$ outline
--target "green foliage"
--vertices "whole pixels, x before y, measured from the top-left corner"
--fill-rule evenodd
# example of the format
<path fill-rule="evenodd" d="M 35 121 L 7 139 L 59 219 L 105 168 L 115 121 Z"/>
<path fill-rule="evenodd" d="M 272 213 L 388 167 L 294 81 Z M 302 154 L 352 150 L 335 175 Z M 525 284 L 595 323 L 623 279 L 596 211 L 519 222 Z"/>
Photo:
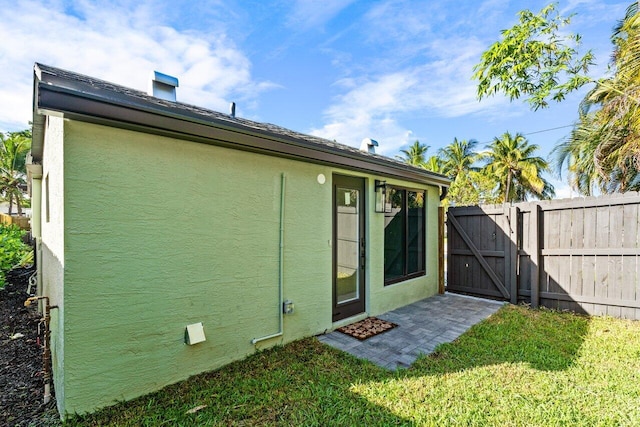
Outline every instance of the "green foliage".
<path fill-rule="evenodd" d="M 438 156 L 442 165 L 442 172 L 453 180 L 443 204 L 447 206 L 451 205 L 456 206 L 472 205 L 488 203 L 494 203 L 496 199 L 494 190 L 497 184 L 494 178 L 481 172 L 478 167 L 474 166 L 479 157 L 476 151 L 477 141 L 473 139 L 467 140 L 459 140 L 455 137 L 453 142 L 438 151 Z"/>
<path fill-rule="evenodd" d="M 585 75 L 593 61 L 593 55 L 590 51 L 580 57 L 577 49 L 581 40 L 580 34 L 563 33 L 563 28 L 570 23 L 571 17 L 562 17 L 556 10 L 555 4 L 549 4 L 537 14 L 525 9 L 519 12 L 519 23 L 508 29 L 502 31 L 502 38 L 493 44 L 482 54 L 480 63 L 475 66 L 473 78 L 479 81 L 477 92 L 479 99 L 502 92 L 512 100 L 525 97 L 534 110 L 548 106 L 549 100 L 562 101 L 566 96 L 592 80 Z"/>
<path fill-rule="evenodd" d="M 444 202 L 444 206 L 461 206 L 498 203 L 500 198 L 496 191 L 497 183 L 495 176 L 487 174 L 482 170 L 478 171 L 470 171 L 457 177 L 453 181 L 450 187 Z"/>
<path fill-rule="evenodd" d="M 26 232 L 15 225 L 6 225 L 0 224 L 0 288 L 5 286 L 4 274 L 15 266 L 23 263 L 28 259 L 31 248 L 24 243 L 22 239 Z"/>
<path fill-rule="evenodd" d="M 574 189 L 585 195 L 591 195 L 596 188 L 604 193 L 632 191 L 640 191 L 640 15 L 638 11 L 638 3 L 634 2 L 628 9 L 625 17 L 614 30 L 612 38 L 614 49 L 611 66 L 615 73 L 612 77 L 598 80 L 598 85 L 587 94 L 581 104 L 579 119 L 569 137 L 554 150 L 559 171 L 566 166 L 570 183 Z"/>
<path fill-rule="evenodd" d="M 445 173 L 449 178 L 454 179 L 461 175 L 466 175 L 469 171 L 478 170 L 472 166 L 478 158 L 477 152 L 475 150 L 478 143 L 475 139 L 465 140 L 459 140 L 455 137 L 453 142 L 439 150 L 438 155 L 440 157 Z"/>
<path fill-rule="evenodd" d="M 425 157 L 429 147 L 428 145 L 422 144 L 417 140 L 406 150 L 399 150 L 404 155 L 400 156 L 395 156 L 400 160 L 406 163 L 411 165 L 420 167 L 424 167 L 425 163 Z"/>
<path fill-rule="evenodd" d="M 73 417 L 65 426 L 233 425 L 384 426 L 396 425 L 527 426 L 607 426 L 636 425 L 640 415 L 640 353 L 640 323 L 609 318 L 593 318 L 548 310 L 533 310 L 520 306 L 506 306 L 490 318 L 476 325 L 452 343 L 441 345 L 434 354 L 422 357 L 409 369 L 391 372 L 322 344 L 313 337 L 258 353 L 213 372 L 201 374 L 152 394 L 91 414 Z"/>
<path fill-rule="evenodd" d="M 31 131 L 25 130 L 18 132 L 0 133 L 0 197 L 8 201 L 10 205 L 9 212 L 11 215 L 14 202 L 17 207 L 18 214 L 22 214 L 22 209 L 24 197 L 23 189 L 26 187 L 26 156 L 30 149 L 32 140 Z"/>
<path fill-rule="evenodd" d="M 424 164 L 423 167 L 427 170 L 432 172 L 441 174 L 445 174 L 444 166 L 441 160 L 437 155 L 432 155 L 434 156 L 430 156 Z"/>
<path fill-rule="evenodd" d="M 595 162 L 595 152 L 600 141 L 600 134 L 594 127 L 592 115 L 584 115 L 575 126 L 570 135 L 558 144 L 551 153 L 555 169 L 558 176 L 562 178 L 562 173 L 565 167 L 567 171 L 567 178 L 570 186 L 576 191 L 583 195 L 588 196 L 594 195 L 596 189 L 602 192 L 606 192 L 605 184 L 602 178 L 598 173 Z"/>
<path fill-rule="evenodd" d="M 537 145 L 529 143 L 527 139 L 520 133 L 513 135 L 506 131 L 500 138 L 496 137 L 488 147 L 488 151 L 481 156 L 486 163 L 484 170 L 487 175 L 495 177 L 498 183 L 498 194 L 500 202 L 511 202 L 526 201 L 530 195 L 541 199 L 551 199 L 555 193 L 552 185 L 542 177 L 542 172 L 549 170 L 549 164 L 542 158 L 534 155 L 539 148 Z"/>

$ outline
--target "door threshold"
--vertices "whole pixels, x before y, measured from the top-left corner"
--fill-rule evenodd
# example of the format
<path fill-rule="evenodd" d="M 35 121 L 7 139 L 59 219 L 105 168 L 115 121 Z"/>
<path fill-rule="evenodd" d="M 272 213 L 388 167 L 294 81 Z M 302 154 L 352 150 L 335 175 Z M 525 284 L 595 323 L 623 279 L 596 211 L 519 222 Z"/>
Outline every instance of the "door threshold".
<path fill-rule="evenodd" d="M 368 313 L 364 312 L 363 312 L 347 318 L 336 321 L 332 323 L 332 326 L 330 331 L 332 331 L 341 327 L 366 319 L 369 315 Z"/>

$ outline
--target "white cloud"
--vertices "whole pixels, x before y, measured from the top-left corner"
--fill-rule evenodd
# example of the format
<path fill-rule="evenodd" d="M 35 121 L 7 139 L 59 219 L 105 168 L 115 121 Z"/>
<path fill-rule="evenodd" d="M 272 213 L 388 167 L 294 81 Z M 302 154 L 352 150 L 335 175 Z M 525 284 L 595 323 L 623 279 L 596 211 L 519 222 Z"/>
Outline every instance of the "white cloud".
<path fill-rule="evenodd" d="M 569 198 L 580 197 L 580 195 L 574 191 L 573 191 L 569 185 L 565 183 L 561 183 L 560 185 L 556 186 L 555 187 L 555 198 L 558 199 L 564 199 Z"/>
<path fill-rule="evenodd" d="M 416 38 L 422 38 L 432 30 L 432 23 L 435 19 L 434 15 L 439 7 L 438 3 L 416 4 L 402 0 L 391 0 L 381 2 L 374 5 L 365 16 L 365 20 L 368 30 L 365 34 L 371 41 L 376 42 L 392 41 L 395 43 L 409 41 L 411 45 L 416 45 Z"/>
<path fill-rule="evenodd" d="M 402 117 L 407 114 L 447 118 L 458 117 L 470 114 L 481 114 L 487 117 L 519 114 L 527 109 L 512 105 L 503 97 L 494 97 L 478 102 L 476 95 L 476 83 L 470 79 L 473 66 L 479 57 L 482 47 L 475 39 L 454 39 L 434 41 L 429 47 L 435 61 L 409 67 L 404 70 L 370 77 L 346 78 L 335 83 L 347 91 L 336 98 L 336 102 L 324 111 L 326 124 L 322 127 L 311 130 L 312 134 L 335 140 L 353 146 L 359 146 L 361 138 L 369 137 L 379 141 L 381 154 L 391 154 L 410 141 L 412 130 L 402 125 Z"/>
<path fill-rule="evenodd" d="M 407 91 L 416 84 L 415 78 L 408 73 L 399 73 L 383 76 L 376 80 L 364 82 L 357 85 L 340 97 L 338 102 L 329 108 L 325 113 L 327 124 L 321 128 L 312 130 L 311 134 L 320 136 L 353 146 L 359 146 L 362 139 L 368 137 L 378 140 L 381 144 L 379 152 L 388 153 L 395 151 L 406 142 L 408 130 L 402 128 L 397 122 L 394 114 L 406 108 L 402 98 Z M 353 80 L 348 80 L 350 85 L 354 84 Z"/>
<path fill-rule="evenodd" d="M 251 62 L 222 32 L 206 34 L 192 31 L 180 31 L 160 23 L 152 3 L 138 3 L 134 6 L 86 2 L 75 2 L 73 11 L 65 10 L 62 2 L 38 0 L 17 2 L 0 9 L 0 37 L 4 41 L 0 64 L 4 80 L 0 92 L 0 129 L 12 130 L 25 127 L 31 118 L 32 88 L 32 68 L 34 61 L 78 72 L 144 91 L 151 70 L 156 70 L 179 77 L 178 100 L 185 102 L 225 111 L 231 96 L 251 103 L 261 91 L 273 87 L 267 82 L 254 82 L 251 76 Z M 14 21 L 16 25 L 5 25 Z"/>
<path fill-rule="evenodd" d="M 301 30 L 306 30 L 323 26 L 337 15 L 345 8 L 356 0 L 295 0 L 293 9 L 287 18 L 287 25 Z"/>

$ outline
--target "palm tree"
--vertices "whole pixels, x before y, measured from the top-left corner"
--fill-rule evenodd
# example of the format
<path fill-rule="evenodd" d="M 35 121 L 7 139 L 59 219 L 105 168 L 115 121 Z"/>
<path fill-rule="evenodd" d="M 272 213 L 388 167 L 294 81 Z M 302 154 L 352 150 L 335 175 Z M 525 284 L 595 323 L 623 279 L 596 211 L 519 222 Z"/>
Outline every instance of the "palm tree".
<path fill-rule="evenodd" d="M 575 125 L 570 135 L 552 150 L 551 154 L 558 177 L 562 178 L 562 173 L 566 166 L 568 182 L 572 189 L 580 194 L 587 196 L 593 195 L 596 189 L 602 192 L 606 192 L 606 183 L 596 168 L 595 153 L 600 140 L 600 135 L 593 123 L 593 115 L 581 115 L 579 122 Z"/>
<path fill-rule="evenodd" d="M 591 194 L 594 186 L 605 192 L 640 190 L 640 18 L 638 2 L 634 2 L 627 10 L 625 17 L 615 28 L 612 37 L 614 48 L 612 63 L 615 73 L 612 77 L 596 81 L 597 85 L 585 97 L 580 106 L 580 117 L 568 139 L 555 149 L 557 166 L 561 167 L 566 163 L 571 183 L 581 194 Z"/>
<path fill-rule="evenodd" d="M 476 148 L 478 143 L 475 139 L 465 140 L 459 140 L 455 137 L 452 143 L 442 148 L 438 152 L 438 156 L 442 165 L 442 173 L 452 179 L 447 198 L 447 202 L 452 205 L 459 206 L 482 203 L 486 201 L 493 200 L 492 189 L 493 186 L 487 186 L 488 179 L 474 165 L 479 158 Z"/>
<path fill-rule="evenodd" d="M 471 171 L 475 171 L 478 169 L 472 166 L 478 158 L 475 148 L 478 143 L 475 139 L 465 140 L 458 140 L 455 137 L 452 143 L 439 150 L 438 155 L 442 162 L 445 173 L 449 178 L 454 179 L 458 177 L 467 175 Z"/>
<path fill-rule="evenodd" d="M 493 175 L 498 181 L 498 191 L 501 201 L 508 202 L 526 201 L 529 195 L 544 199 L 548 199 L 554 196 L 554 190 L 552 185 L 542 177 L 542 172 L 550 170 L 548 164 L 543 158 L 533 155 L 540 148 L 534 144 L 529 144 L 528 140 L 520 133 L 513 135 L 506 131 L 500 138 L 496 137 L 492 143 L 487 146 L 488 151 L 482 155 L 486 163 L 485 168 L 486 173 Z"/>
<path fill-rule="evenodd" d="M 431 155 L 423 165 L 424 168 L 429 171 L 441 174 L 445 174 L 444 166 L 442 161 L 437 155 L 433 155 L 432 157 Z"/>
<path fill-rule="evenodd" d="M 22 215 L 22 210 L 23 190 L 26 185 L 26 167 L 25 163 L 26 157 L 31 145 L 31 133 L 28 129 L 20 132 L 0 133 L 0 195 L 9 202 L 9 214 L 12 214 L 14 201 L 17 207 L 18 214 Z"/>
<path fill-rule="evenodd" d="M 406 163 L 411 165 L 420 167 L 424 167 L 425 161 L 425 157 L 427 152 L 430 147 L 426 144 L 422 144 L 417 140 L 406 150 L 399 150 L 404 156 L 396 156 L 396 158 Z"/>
<path fill-rule="evenodd" d="M 599 86 L 590 94 L 592 102 L 600 104 L 602 108 L 595 113 L 602 132 L 602 138 L 595 152 L 595 162 L 599 172 L 608 184 L 607 191 L 627 191 L 640 189 L 639 179 L 640 163 L 640 17 L 638 11 L 638 3 L 634 2 L 627 10 L 625 17 L 616 27 L 612 36 L 614 47 L 613 64 L 616 70 L 614 77 L 600 82 Z"/>

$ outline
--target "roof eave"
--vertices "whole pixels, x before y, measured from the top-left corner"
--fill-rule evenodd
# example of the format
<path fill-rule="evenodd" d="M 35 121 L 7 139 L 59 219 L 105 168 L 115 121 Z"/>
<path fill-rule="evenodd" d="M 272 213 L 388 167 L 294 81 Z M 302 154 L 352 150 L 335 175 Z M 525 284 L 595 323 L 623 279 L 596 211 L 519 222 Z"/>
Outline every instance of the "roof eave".
<path fill-rule="evenodd" d="M 35 161 L 40 161 L 42 157 L 42 138 L 44 134 L 44 116 L 52 114 L 72 119 L 141 131 L 204 143 L 300 160 L 403 179 L 418 183 L 448 187 L 451 181 L 446 177 L 386 159 L 381 156 L 372 156 L 344 150 L 330 146 L 326 146 L 296 138 L 275 134 L 245 126 L 239 123 L 229 123 L 209 117 L 201 117 L 196 114 L 189 115 L 166 108 L 154 108 L 154 105 L 132 102 L 126 95 L 105 97 L 67 87 L 58 86 L 53 82 L 44 82 L 36 67 L 34 78 L 34 145 L 32 155 Z M 35 141 L 37 133 L 39 141 Z"/>

